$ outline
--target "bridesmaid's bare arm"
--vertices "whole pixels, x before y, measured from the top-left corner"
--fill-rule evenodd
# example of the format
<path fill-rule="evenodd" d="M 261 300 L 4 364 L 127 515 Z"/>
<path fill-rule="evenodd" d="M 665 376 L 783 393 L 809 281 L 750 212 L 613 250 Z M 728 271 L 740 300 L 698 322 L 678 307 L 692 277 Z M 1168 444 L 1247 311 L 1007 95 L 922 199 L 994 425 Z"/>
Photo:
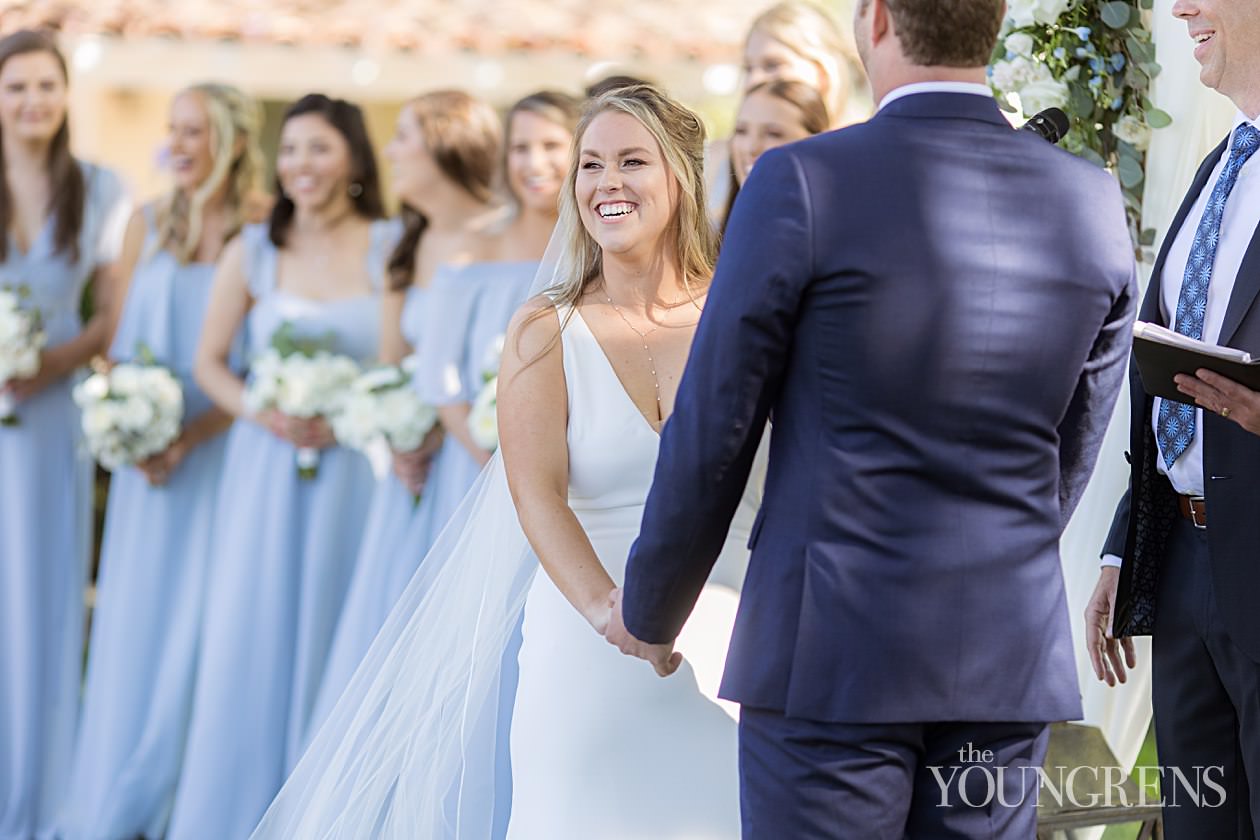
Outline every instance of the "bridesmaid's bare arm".
<path fill-rule="evenodd" d="M 229 360 L 234 339 L 253 303 L 244 272 L 244 247 L 242 239 L 238 237 L 232 240 L 224 249 L 217 268 L 194 365 L 194 376 L 198 384 L 218 407 L 233 417 L 242 417 L 247 415 L 243 402 L 244 382 L 230 369 Z"/>

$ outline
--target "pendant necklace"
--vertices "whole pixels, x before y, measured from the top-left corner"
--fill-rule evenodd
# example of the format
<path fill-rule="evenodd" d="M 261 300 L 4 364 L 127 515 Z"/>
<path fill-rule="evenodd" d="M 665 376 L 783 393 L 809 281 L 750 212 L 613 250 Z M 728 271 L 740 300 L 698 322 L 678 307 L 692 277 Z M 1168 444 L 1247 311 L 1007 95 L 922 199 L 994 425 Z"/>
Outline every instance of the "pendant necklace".
<path fill-rule="evenodd" d="M 657 412 L 657 421 L 663 419 L 660 390 L 660 385 L 656 369 L 656 364 L 646 337 L 657 330 L 659 324 L 646 331 L 641 331 L 630 322 L 619 307 L 612 299 L 605 283 L 604 292 L 606 300 L 627 326 L 640 338 L 645 353 L 649 361 L 652 378 L 654 383 Z"/>

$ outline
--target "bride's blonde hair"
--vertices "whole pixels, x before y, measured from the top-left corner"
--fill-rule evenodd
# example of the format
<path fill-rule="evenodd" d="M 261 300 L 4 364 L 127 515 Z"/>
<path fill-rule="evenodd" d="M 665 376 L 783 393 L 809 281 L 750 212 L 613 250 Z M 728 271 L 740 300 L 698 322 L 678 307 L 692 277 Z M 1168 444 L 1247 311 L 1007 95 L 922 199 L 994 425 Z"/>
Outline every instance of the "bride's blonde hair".
<path fill-rule="evenodd" d="M 556 273 L 557 283 L 547 292 L 553 301 L 561 306 L 576 304 L 590 284 L 601 274 L 602 249 L 582 223 L 576 196 L 576 183 L 580 165 L 579 155 L 583 136 L 596 117 L 611 110 L 627 114 L 642 124 L 654 138 L 679 188 L 678 199 L 666 237 L 666 245 L 671 249 L 679 267 L 684 287 L 692 297 L 702 292 L 712 277 L 717 251 L 717 236 L 709 222 L 703 170 L 703 156 L 706 132 L 702 121 L 696 114 L 650 84 L 635 84 L 610 91 L 592 100 L 587 106 L 575 132 L 570 166 L 561 195 L 557 230 L 564 248 Z"/>

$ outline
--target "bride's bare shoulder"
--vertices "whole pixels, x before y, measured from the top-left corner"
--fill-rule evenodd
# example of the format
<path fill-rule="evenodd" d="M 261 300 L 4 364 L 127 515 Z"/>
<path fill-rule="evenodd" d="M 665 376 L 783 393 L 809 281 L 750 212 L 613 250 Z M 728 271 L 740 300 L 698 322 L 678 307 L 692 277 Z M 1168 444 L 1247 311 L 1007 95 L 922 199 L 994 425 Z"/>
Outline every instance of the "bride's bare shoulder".
<path fill-rule="evenodd" d="M 514 314 L 508 327 L 505 351 L 510 347 L 513 354 L 524 360 L 539 359 L 553 353 L 558 347 L 561 328 L 560 316 L 554 302 L 545 295 L 540 294 L 526 301 Z"/>

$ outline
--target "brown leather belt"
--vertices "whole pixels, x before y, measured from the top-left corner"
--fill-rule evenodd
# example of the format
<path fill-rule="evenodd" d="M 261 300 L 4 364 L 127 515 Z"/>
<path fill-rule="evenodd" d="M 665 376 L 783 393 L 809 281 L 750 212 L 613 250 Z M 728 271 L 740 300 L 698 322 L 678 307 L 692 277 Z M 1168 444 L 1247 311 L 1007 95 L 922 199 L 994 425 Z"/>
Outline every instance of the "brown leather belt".
<path fill-rule="evenodd" d="M 1182 517 L 1191 521 L 1196 528 L 1203 529 L 1207 528 L 1206 503 L 1204 497 L 1178 495 L 1178 508 Z"/>

